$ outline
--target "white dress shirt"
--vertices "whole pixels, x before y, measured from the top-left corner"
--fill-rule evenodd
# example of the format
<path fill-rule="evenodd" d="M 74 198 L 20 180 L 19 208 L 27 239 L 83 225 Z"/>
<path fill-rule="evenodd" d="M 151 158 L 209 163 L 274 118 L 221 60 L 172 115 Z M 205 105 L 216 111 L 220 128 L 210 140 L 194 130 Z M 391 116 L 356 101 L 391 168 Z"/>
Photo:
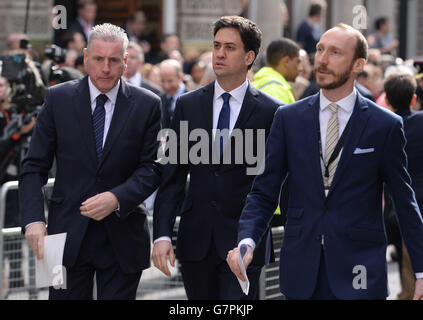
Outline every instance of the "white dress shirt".
<path fill-rule="evenodd" d="M 338 111 L 339 137 L 340 137 L 348 122 L 350 118 L 354 108 L 357 96 L 355 87 L 352 92 L 346 97 L 338 101 L 331 101 L 327 99 L 324 95 L 322 90 L 320 90 L 320 102 L 319 119 L 320 129 L 322 148 L 322 154 L 325 155 L 325 148 L 327 125 L 332 114 L 332 113 L 328 107 L 331 103 L 335 103 L 339 106 Z M 238 246 L 239 247 L 243 244 L 250 245 L 254 251 L 256 244 L 252 238 L 246 238 L 241 240 Z M 417 278 L 423 278 L 423 271 L 421 274 L 420 272 L 415 274 Z M 322 158 L 321 161 L 322 172 L 324 172 L 324 164 Z M 339 158 L 341 154 L 342 148 L 338 157 Z"/>
<path fill-rule="evenodd" d="M 127 81 L 136 86 L 140 87 L 142 83 L 142 75 L 138 72 L 136 72 L 132 77 L 128 79 L 129 78 L 125 78 Z"/>
<path fill-rule="evenodd" d="M 229 92 L 228 92 L 231 96 L 229 100 L 230 110 L 230 115 L 229 134 L 231 133 L 234 127 L 239 115 L 246 92 L 248 88 L 248 79 L 243 84 Z M 215 87 L 213 101 L 213 137 L 215 137 L 216 131 L 217 126 L 220 113 L 223 106 L 223 102 L 222 94 L 226 92 L 219 84 L 217 80 L 215 82 Z"/>
<path fill-rule="evenodd" d="M 230 134 L 233 129 L 238 118 L 245 95 L 248 88 L 248 79 L 243 84 L 228 93 L 232 96 L 229 100 L 230 110 L 230 123 L 229 128 Z M 222 94 L 226 92 L 218 83 L 216 79 L 215 84 L 213 102 L 213 137 L 215 137 L 218 120 L 223 104 Z M 163 236 L 154 240 L 154 244 L 159 241 L 166 240 L 171 242 L 171 239 L 167 236 Z"/>
<path fill-rule="evenodd" d="M 120 83 L 120 79 L 117 84 L 108 92 L 104 94 L 109 98 L 104 105 L 105 111 L 105 119 L 103 139 L 103 148 L 109 130 L 114 110 Z M 89 76 L 88 79 L 92 112 L 93 114 L 96 106 L 96 99 L 98 95 L 103 94 L 95 86 L 91 80 Z"/>
<path fill-rule="evenodd" d="M 105 142 L 110 126 L 115 106 L 118 92 L 120 83 L 120 79 L 118 82 L 109 92 L 105 93 L 108 98 L 104 106 L 105 110 L 105 121 L 103 139 L 103 148 L 105 143 Z M 102 94 L 95 86 L 91 80 L 88 76 L 88 81 L 90 96 L 91 108 L 93 114 L 96 106 L 96 99 L 98 95 Z M 39 223 L 45 223 L 40 221 L 36 221 L 28 224 L 24 227 L 27 228 L 32 224 Z M 118 211 L 120 206 L 118 205 Z"/>

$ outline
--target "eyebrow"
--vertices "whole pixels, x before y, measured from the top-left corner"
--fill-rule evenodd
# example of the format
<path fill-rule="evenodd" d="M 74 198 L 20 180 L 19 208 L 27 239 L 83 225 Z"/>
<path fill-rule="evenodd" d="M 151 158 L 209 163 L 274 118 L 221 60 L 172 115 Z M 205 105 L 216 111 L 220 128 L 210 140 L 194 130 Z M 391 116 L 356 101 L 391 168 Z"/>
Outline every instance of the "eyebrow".
<path fill-rule="evenodd" d="M 223 43 L 223 44 L 228 45 L 228 44 L 233 45 L 235 45 L 236 47 L 237 44 L 233 42 L 223 42 Z M 214 43 L 222 44 L 222 43 L 222 42 L 217 41 L 215 39 Z"/>

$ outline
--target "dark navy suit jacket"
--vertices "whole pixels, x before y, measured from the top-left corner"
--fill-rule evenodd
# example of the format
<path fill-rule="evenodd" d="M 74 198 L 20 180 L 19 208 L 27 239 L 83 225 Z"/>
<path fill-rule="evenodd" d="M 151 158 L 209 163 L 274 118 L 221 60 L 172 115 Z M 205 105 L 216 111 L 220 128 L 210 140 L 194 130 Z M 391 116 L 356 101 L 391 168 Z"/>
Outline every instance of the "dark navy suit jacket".
<path fill-rule="evenodd" d="M 266 164 L 264 173 L 256 178 L 241 216 L 238 239 L 250 238 L 259 242 L 276 207 L 281 184 L 288 173 L 289 199 L 285 232 L 280 255 L 280 289 L 286 295 L 295 299 L 308 299 L 315 288 L 321 256 L 325 258 L 328 279 L 333 292 L 339 299 L 384 299 L 388 294 L 387 285 L 386 238 L 382 213 L 382 186 L 385 181 L 391 188 L 402 232 L 415 272 L 423 272 L 423 222 L 410 183 L 410 178 L 406 168 L 405 139 L 401 117 L 385 110 L 358 94 L 351 118 L 352 123 L 343 148 L 335 175 L 327 197 L 324 192 L 318 144 L 319 109 L 319 94 L 280 108 L 276 114 L 266 146 Z M 356 290 L 353 285 L 354 276 L 360 275 L 365 276 L 367 288 Z M 324 235 L 323 254 L 321 255 L 322 245 L 322 235 Z M 368 151 L 362 153 L 358 148 Z"/>
<path fill-rule="evenodd" d="M 157 135 L 160 129 L 161 110 L 159 97 L 147 90 L 133 86 L 121 79 L 119 90 L 112 120 L 105 143 L 100 163 L 97 162 L 92 124 L 92 114 L 87 76 L 80 80 L 71 81 L 50 88 L 47 93 L 44 106 L 38 117 L 28 153 L 23 162 L 19 185 L 22 219 L 23 226 L 35 221 L 44 221 L 44 207 L 41 189 L 47 180 L 47 174 L 55 157 L 57 168 L 56 178 L 51 198 L 47 225 L 49 234 L 67 232 L 64 259 L 65 267 L 70 268 L 75 262 L 90 219 L 80 214 L 80 206 L 83 201 L 101 192 L 110 191 L 117 197 L 120 207 L 120 217 L 113 212 L 103 220 L 116 257 L 123 271 L 127 273 L 134 273 L 150 266 L 150 238 L 145 214 L 139 206 L 160 184 L 161 166 L 155 162 L 158 148 Z"/>
<path fill-rule="evenodd" d="M 237 233 L 238 221 L 247 196 L 255 176 L 246 174 L 247 164 L 244 157 L 241 164 L 234 164 L 235 146 L 231 143 L 231 164 L 194 164 L 190 162 L 186 164 L 166 164 L 163 171 L 163 179 L 155 201 L 153 232 L 154 239 L 163 236 L 171 236 L 176 215 L 180 213 L 181 217 L 177 239 L 176 252 L 177 258 L 183 261 L 199 261 L 205 258 L 213 241 L 221 259 L 226 260 L 227 253 L 237 245 Z M 198 128 L 207 129 L 208 137 L 212 138 L 214 81 L 211 84 L 180 96 L 177 102 L 171 126 L 180 136 L 179 129 L 180 121 L 188 121 L 188 133 Z M 265 137 L 269 134 L 275 111 L 281 102 L 258 90 L 249 83 L 239 115 L 234 128 L 240 129 L 245 133 L 244 129 L 265 129 Z M 259 244 L 253 264 L 261 266 L 273 259 L 273 251 L 269 226 L 265 226 L 265 240 Z M 185 189 L 188 172 L 190 176 L 189 189 L 185 197 Z M 190 150 L 197 141 L 189 141 Z M 256 146 L 257 137 L 253 136 L 253 145 Z M 211 138 L 209 142 L 209 149 L 213 142 Z"/>

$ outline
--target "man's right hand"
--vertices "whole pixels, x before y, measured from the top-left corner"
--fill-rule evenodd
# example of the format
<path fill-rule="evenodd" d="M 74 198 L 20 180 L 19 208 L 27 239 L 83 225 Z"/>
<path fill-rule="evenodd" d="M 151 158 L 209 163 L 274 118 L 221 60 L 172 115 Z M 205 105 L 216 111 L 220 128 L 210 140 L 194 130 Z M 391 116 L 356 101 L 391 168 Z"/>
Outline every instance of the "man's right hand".
<path fill-rule="evenodd" d="M 171 275 L 169 268 L 168 269 L 167 259 L 169 256 L 170 263 L 173 268 L 175 265 L 175 258 L 172 243 L 166 240 L 161 240 L 154 244 L 152 255 L 152 257 L 154 265 L 166 275 L 170 277 Z"/>
<path fill-rule="evenodd" d="M 33 224 L 32 224 L 26 228 L 25 233 L 25 237 L 27 241 L 27 242 L 34 252 L 38 260 L 39 260 L 43 259 L 44 253 L 44 238 L 47 233 L 45 223 L 41 222 L 37 222 Z"/>

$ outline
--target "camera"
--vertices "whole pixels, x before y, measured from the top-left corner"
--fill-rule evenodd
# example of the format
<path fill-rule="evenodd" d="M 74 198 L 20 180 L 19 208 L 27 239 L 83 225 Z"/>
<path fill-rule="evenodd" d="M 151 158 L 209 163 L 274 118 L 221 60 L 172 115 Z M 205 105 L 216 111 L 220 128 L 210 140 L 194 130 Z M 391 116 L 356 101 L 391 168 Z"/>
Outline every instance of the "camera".
<path fill-rule="evenodd" d="M 65 62 L 65 61 L 67 50 L 62 48 L 58 46 L 53 44 L 54 45 L 49 45 L 45 47 L 44 53 L 47 58 L 52 60 L 56 63 L 60 63 L 58 64 Z"/>

